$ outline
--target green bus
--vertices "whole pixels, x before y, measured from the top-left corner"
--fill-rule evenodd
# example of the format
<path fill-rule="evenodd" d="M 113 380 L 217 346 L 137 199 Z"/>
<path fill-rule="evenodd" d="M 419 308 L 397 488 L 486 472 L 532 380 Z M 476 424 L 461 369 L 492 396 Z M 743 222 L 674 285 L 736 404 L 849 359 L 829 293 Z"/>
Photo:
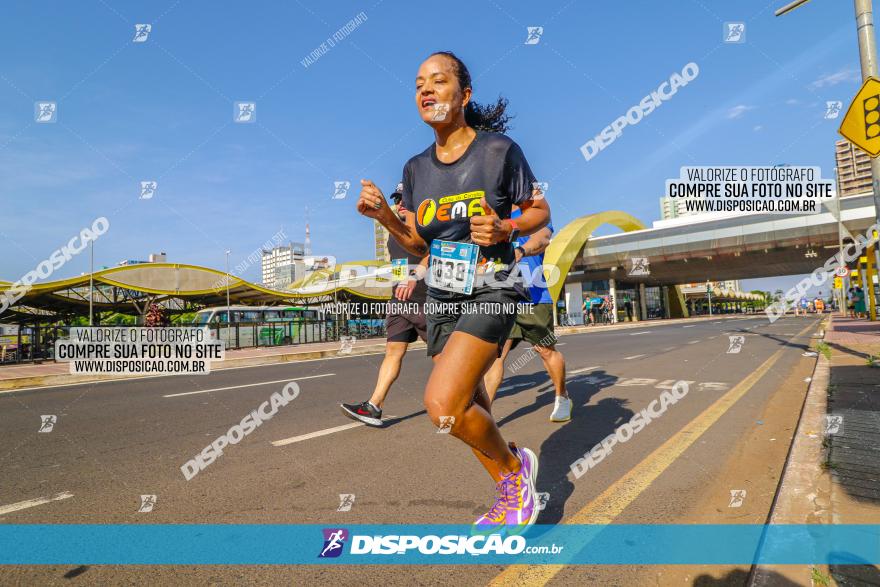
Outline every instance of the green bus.
<path fill-rule="evenodd" d="M 254 306 L 232 305 L 204 309 L 197 312 L 193 320 L 193 325 L 208 328 L 211 333 L 211 338 L 225 341 L 227 348 L 262 346 L 273 346 L 298 343 L 317 342 L 325 340 L 323 311 L 305 306 Z"/>

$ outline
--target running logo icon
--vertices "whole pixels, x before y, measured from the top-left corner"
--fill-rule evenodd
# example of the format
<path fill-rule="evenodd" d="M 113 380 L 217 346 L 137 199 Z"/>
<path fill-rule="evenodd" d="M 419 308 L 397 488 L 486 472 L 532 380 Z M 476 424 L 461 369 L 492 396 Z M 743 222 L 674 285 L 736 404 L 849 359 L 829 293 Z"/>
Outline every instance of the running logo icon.
<path fill-rule="evenodd" d="M 41 424 L 38 433 L 48 433 L 53 430 L 54 426 L 57 422 L 57 415 L 41 415 Z"/>
<path fill-rule="evenodd" d="M 451 431 L 453 426 L 455 422 L 455 416 L 441 416 L 439 425 L 436 433 L 447 434 Z"/>
<path fill-rule="evenodd" d="M 234 117 L 234 123 L 252 123 L 256 122 L 256 114 L 255 109 L 257 105 L 253 102 L 235 102 Z"/>
<path fill-rule="evenodd" d="M 733 336 L 729 336 L 729 347 L 726 354 L 737 354 L 741 352 L 745 340 L 743 335 L 735 335 Z"/>
<path fill-rule="evenodd" d="M 141 495 L 141 504 L 138 510 L 138 513 L 147 513 L 151 512 L 156 504 L 157 496 L 155 495 Z"/>
<path fill-rule="evenodd" d="M 150 32 L 152 28 L 151 24 L 136 24 L 135 27 L 136 32 L 132 42 L 137 43 L 142 43 L 147 41 Z"/>
<path fill-rule="evenodd" d="M 536 494 L 537 500 L 536 504 L 539 511 L 543 511 L 546 507 L 549 502 L 550 493 L 546 492 L 539 492 Z"/>
<path fill-rule="evenodd" d="M 139 199 L 144 200 L 152 199 L 157 191 L 157 181 L 141 181 L 140 184 L 141 187 Z"/>
<path fill-rule="evenodd" d="M 843 416 L 831 414 L 826 415 L 825 436 L 841 434 L 843 425 Z"/>
<path fill-rule="evenodd" d="M 534 45 L 538 44 L 542 35 L 544 30 L 543 27 L 537 26 L 539 27 L 527 27 L 527 38 L 524 44 L 529 45 Z"/>
<path fill-rule="evenodd" d="M 724 43 L 745 43 L 745 23 L 739 22 L 726 22 L 724 25 Z"/>
<path fill-rule="evenodd" d="M 340 337 L 340 348 L 338 352 L 340 354 L 351 354 L 352 349 L 357 337 L 344 335 Z"/>
<path fill-rule="evenodd" d="M 355 500 L 355 494 L 339 494 L 340 504 L 337 509 L 338 512 L 347 512 L 351 510 Z"/>
<path fill-rule="evenodd" d="M 542 182 L 536 181 L 532 183 L 533 195 L 533 199 L 537 200 L 541 200 L 545 199 L 546 195 L 549 190 L 549 182 Z"/>
<path fill-rule="evenodd" d="M 334 181 L 334 191 L 332 199 L 342 199 L 346 198 L 348 189 L 350 188 L 350 181 Z"/>
<path fill-rule="evenodd" d="M 342 554 L 344 545 L 349 536 L 348 530 L 339 528 L 339 529 L 322 529 L 324 540 L 322 549 L 318 556 L 320 558 L 334 558 L 338 557 Z"/>
<path fill-rule="evenodd" d="M 445 120 L 449 110 L 449 104 L 445 103 L 434 103 L 434 111 L 432 115 L 432 121 L 443 121 Z"/>
<path fill-rule="evenodd" d="M 826 101 L 826 111 L 824 115 L 824 119 L 837 119 L 842 109 L 843 105 L 842 101 Z"/>
<path fill-rule="evenodd" d="M 648 258 L 642 257 L 632 257 L 630 261 L 630 268 L 627 275 L 634 276 L 643 276 L 650 275 L 649 264 Z"/>
<path fill-rule="evenodd" d="M 746 495 L 746 490 L 730 490 L 730 501 L 728 507 L 733 508 L 738 508 L 742 506 L 744 502 Z"/>
<path fill-rule="evenodd" d="M 55 123 L 57 120 L 57 104 L 54 102 L 35 102 L 35 121 L 38 123 Z"/>

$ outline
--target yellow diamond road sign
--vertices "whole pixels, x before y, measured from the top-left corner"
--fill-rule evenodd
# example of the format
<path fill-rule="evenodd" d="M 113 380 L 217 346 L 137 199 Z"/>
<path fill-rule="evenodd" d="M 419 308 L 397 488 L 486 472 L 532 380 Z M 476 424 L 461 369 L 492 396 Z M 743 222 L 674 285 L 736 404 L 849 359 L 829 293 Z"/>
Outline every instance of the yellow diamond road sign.
<path fill-rule="evenodd" d="M 873 157 L 880 155 L 880 80 L 873 78 L 868 78 L 851 103 L 839 129 L 841 135 Z"/>

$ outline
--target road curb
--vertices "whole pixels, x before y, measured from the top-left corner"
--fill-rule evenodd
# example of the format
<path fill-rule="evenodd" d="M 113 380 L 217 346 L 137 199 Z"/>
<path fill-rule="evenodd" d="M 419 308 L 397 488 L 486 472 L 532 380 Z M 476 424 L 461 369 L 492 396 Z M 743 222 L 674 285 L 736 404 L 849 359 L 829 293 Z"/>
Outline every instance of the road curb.
<path fill-rule="evenodd" d="M 832 484 L 830 474 L 820 467 L 825 460 L 826 449 L 823 445 L 825 424 L 824 417 L 827 412 L 827 391 L 830 380 L 830 360 L 819 352 L 794 436 L 768 517 L 767 524 L 833 524 L 833 514 L 831 507 Z M 809 580 L 811 567 L 798 565 L 757 565 L 752 567 L 747 583 L 748 587 L 771 587 L 779 584 L 780 575 L 799 583 Z M 829 321 L 820 327 L 827 333 L 832 316 Z"/>

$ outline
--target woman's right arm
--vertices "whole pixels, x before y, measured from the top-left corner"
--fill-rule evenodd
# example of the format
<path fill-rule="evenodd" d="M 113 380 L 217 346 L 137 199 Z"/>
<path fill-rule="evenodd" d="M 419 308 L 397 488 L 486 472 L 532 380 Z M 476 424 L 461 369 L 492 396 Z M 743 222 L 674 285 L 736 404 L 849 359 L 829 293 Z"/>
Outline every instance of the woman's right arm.
<path fill-rule="evenodd" d="M 365 216 L 379 221 L 389 232 L 392 237 L 405 249 L 410 253 L 419 256 L 425 256 L 429 251 L 427 244 L 418 234 L 416 229 L 415 216 L 411 211 L 406 210 L 402 211 L 407 222 L 403 223 L 387 204 L 384 196 L 377 186 L 368 180 L 361 180 L 362 186 L 360 197 L 357 203 L 358 212 Z"/>

